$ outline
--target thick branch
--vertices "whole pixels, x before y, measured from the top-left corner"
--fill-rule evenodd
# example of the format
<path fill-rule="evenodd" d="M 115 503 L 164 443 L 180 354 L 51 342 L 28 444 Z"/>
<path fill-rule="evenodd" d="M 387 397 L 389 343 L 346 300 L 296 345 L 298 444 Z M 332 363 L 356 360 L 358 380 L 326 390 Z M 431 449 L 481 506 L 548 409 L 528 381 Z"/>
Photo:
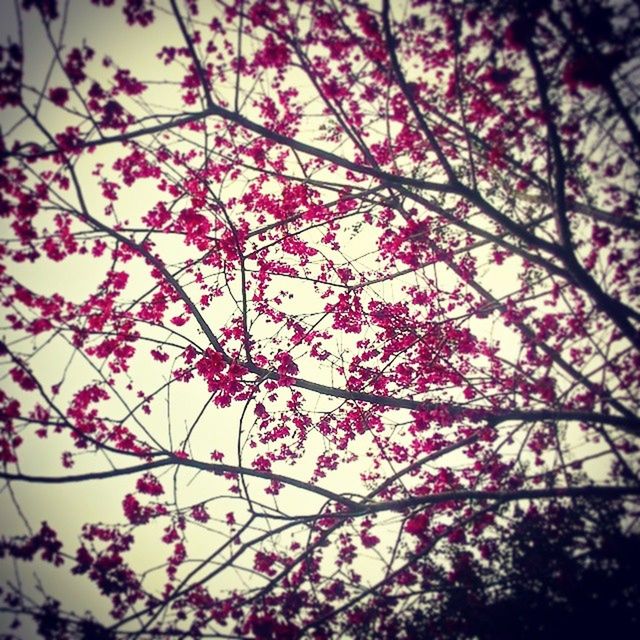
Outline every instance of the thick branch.
<path fill-rule="evenodd" d="M 587 411 L 578 411 L 555 409 L 528 410 L 522 409 L 501 409 L 496 410 L 455 404 L 423 401 L 348 390 L 330 386 L 300 378 L 295 378 L 292 384 L 297 387 L 332 397 L 364 402 L 380 406 L 419 411 L 444 410 L 454 417 L 467 417 L 478 422 L 485 420 L 492 426 L 509 421 L 524 421 L 528 422 L 547 421 L 576 421 L 594 424 L 607 424 L 618 428 L 636 437 L 640 435 L 640 418 L 619 416 Z M 265 379 L 278 380 L 280 376 L 275 372 L 247 363 L 242 363 L 245 368 Z"/>
<path fill-rule="evenodd" d="M 491 501 L 503 503 L 511 501 L 568 498 L 621 498 L 627 496 L 640 495 L 640 486 L 626 487 L 594 485 L 579 487 L 564 487 L 541 489 L 523 489 L 509 492 L 464 490 L 453 491 L 424 496 L 419 496 L 393 501 L 389 501 L 363 506 L 363 511 L 367 513 L 395 510 L 401 510 L 453 501 L 475 502 L 480 501 Z"/>
<path fill-rule="evenodd" d="M 39 484 L 68 484 L 96 480 L 101 480 L 144 472 L 163 467 L 170 466 L 187 467 L 219 474 L 228 473 L 254 477 L 270 481 L 275 481 L 314 493 L 352 509 L 360 508 L 358 503 L 341 495 L 306 482 L 278 474 L 232 465 L 217 463 L 207 463 L 195 460 L 187 459 L 173 455 L 164 459 L 133 466 L 105 471 L 71 475 L 57 476 L 40 476 L 0 471 L 0 478 L 5 480 Z"/>

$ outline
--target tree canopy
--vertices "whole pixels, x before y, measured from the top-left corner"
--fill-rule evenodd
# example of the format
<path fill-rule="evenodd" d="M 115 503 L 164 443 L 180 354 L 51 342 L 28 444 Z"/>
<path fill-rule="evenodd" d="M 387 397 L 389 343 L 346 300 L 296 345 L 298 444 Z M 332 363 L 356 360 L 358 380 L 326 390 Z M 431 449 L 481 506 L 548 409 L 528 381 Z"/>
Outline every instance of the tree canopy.
<path fill-rule="evenodd" d="M 0 83 L 0 376 L 1 619 L 8 638 L 256 638 L 473 638 L 582 636 L 617 628 L 637 632 L 640 398 L 640 248 L 639 187 L 640 6 L 631 0 L 369 0 L 18 0 L 1 6 Z"/>

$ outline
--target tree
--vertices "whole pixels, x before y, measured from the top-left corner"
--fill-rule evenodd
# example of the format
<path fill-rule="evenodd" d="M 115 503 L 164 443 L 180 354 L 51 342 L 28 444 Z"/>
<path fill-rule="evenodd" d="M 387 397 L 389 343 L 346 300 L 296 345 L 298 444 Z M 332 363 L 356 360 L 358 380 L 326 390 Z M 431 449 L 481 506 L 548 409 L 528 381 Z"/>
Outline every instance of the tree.
<path fill-rule="evenodd" d="M 428 628 L 430 637 L 484 637 L 479 611 L 499 617 L 523 604 L 522 580 L 537 575 L 530 556 L 559 540 L 556 564 L 570 567 L 604 597 L 621 584 L 621 602 L 602 609 L 613 618 L 628 616 L 638 594 L 614 553 L 600 563 L 599 549 L 615 540 L 637 551 L 640 351 L 638 173 L 640 155 L 637 3 L 537 0 L 446 1 L 266 0 L 23 0 L 3 9 L 9 25 L 1 52 L 2 369 L 0 445 L 3 511 L 3 609 L 9 637 L 82 638 L 212 637 L 255 638 L 412 637 Z M 552 583 L 545 595 L 566 603 L 566 591 Z M 466 594 L 459 589 L 471 571 L 481 581 Z"/>
<path fill-rule="evenodd" d="M 640 559 L 638 534 L 624 534 L 619 527 L 620 506 L 607 503 L 583 504 L 579 500 L 566 507 L 555 504 L 518 514 L 518 520 L 499 530 L 495 543 L 503 550 L 484 561 L 474 557 L 472 547 L 462 551 L 452 548 L 451 571 L 443 575 L 438 566 L 425 564 L 421 570 L 441 579 L 441 583 L 426 590 L 421 605 L 414 610 L 406 623 L 405 634 L 412 638 L 534 638 L 541 637 L 560 638 L 575 634 L 587 638 L 599 638 L 611 634 L 621 637 L 635 637 L 640 630 L 638 574 Z"/>

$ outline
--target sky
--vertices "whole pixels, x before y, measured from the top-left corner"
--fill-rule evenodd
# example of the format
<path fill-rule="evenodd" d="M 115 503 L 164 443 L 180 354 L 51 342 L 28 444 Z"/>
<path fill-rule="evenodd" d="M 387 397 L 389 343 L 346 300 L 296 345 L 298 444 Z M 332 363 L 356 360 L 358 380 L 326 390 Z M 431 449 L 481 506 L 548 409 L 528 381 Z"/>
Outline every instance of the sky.
<path fill-rule="evenodd" d="M 160 10 L 152 29 L 126 30 L 119 11 L 97 9 L 87 2 L 74 2 L 70 5 L 63 42 L 80 44 L 84 38 L 98 52 L 90 70 L 95 79 L 107 85 L 115 67 L 131 67 L 137 77 L 154 81 L 145 97 L 150 113 L 164 113 L 167 108 L 181 109 L 174 81 L 180 81 L 176 71 L 163 65 L 155 55 L 165 43 L 179 41 L 173 18 Z M 3 535 L 20 534 L 46 520 L 57 530 L 62 540 L 71 541 L 67 549 L 71 554 L 83 523 L 122 521 L 121 496 L 133 490 L 135 478 L 125 477 L 70 485 L 46 486 L 14 483 L 0 493 Z M 99 287 L 112 265 L 107 252 L 102 258 L 71 257 L 59 263 L 44 261 L 12 265 L 12 274 L 31 290 L 46 295 L 59 292 L 72 302 L 80 303 Z M 222 541 L 227 537 L 226 514 L 233 510 L 240 522 L 247 506 L 228 494 L 229 480 L 188 471 L 158 475 L 168 488 L 174 486 L 178 506 L 210 499 L 213 519 L 207 526 L 189 529 L 189 547 L 206 555 L 213 539 Z M 133 418 L 162 446 L 176 451 L 209 397 L 205 384 L 169 385 L 152 401 L 150 415 L 138 409 Z M 132 228 L 156 201 L 163 197 L 151 182 L 140 181 L 132 189 L 122 189 L 113 214 L 107 215 L 97 180 L 91 174 L 101 162 L 106 175 L 121 150 L 105 145 L 80 161 L 77 168 L 92 215 L 111 224 L 116 220 Z M 67 402 L 79 387 L 107 372 L 104 364 L 95 365 L 73 351 L 63 333 L 50 340 L 42 338 L 13 343 L 19 348 L 37 351 L 30 362 L 47 387 L 62 382 L 60 399 Z M 0 40 L 24 38 L 26 57 L 26 76 L 31 87 L 52 87 L 62 82 L 60 69 L 52 64 L 52 48 L 34 11 L 23 15 L 24 21 L 18 26 L 10 2 L 2 5 Z M 14 584 L 21 582 L 26 592 L 36 593 L 37 578 L 77 611 L 88 610 L 101 619 L 107 613 L 105 604 L 88 580 L 65 579 L 41 561 L 19 569 L 6 560 L 1 563 L 2 579 Z M 225 461 L 235 461 L 238 432 L 243 408 L 239 403 L 227 408 L 208 406 L 190 438 L 190 455 L 206 461 L 213 449 L 225 453 Z M 105 406 L 111 418 L 121 419 L 139 391 L 146 395 L 166 385 L 169 368 L 156 366 L 148 356 L 153 343 L 142 345 L 130 368 L 131 389 L 119 388 L 123 402 L 115 394 Z M 325 254 L 355 266 L 366 276 L 379 269 L 373 254 L 379 231 L 345 222 L 340 229 L 343 256 L 325 246 Z M 29 453 L 20 469 L 25 473 L 52 475 L 60 473 L 60 456 L 71 447 L 63 438 L 28 438 Z M 456 279 L 441 266 L 378 283 L 369 289 L 368 298 L 390 301 L 407 299 L 402 286 L 437 278 L 443 291 L 455 287 Z M 157 568 L 163 521 L 155 526 L 138 529 L 139 540 L 129 559 L 140 572 L 150 570 L 150 586 L 160 588 L 164 580 L 163 570 Z M 372 440 L 366 439 L 351 450 L 355 462 L 321 480 L 324 488 L 338 492 L 363 491 L 359 475 L 371 466 Z M 307 282 L 278 277 L 272 286 L 294 296 L 281 307 L 290 313 L 322 315 L 325 304 L 318 291 Z M 210 281 L 228 285 L 228 293 L 203 310 L 204 318 L 218 328 L 227 325 L 242 294 L 240 278 L 225 284 L 223 274 L 212 272 Z M 313 432 L 295 466 L 279 465 L 273 469 L 305 481 L 312 474 L 317 454 L 327 445 L 320 433 Z M 501 345 L 502 353 L 511 358 L 518 346 L 512 331 L 490 319 L 471 323 L 474 332 Z M 289 487 L 277 501 L 278 508 L 295 514 L 315 512 L 320 504 L 320 497 Z M 149 290 L 149 267 L 134 259 L 126 265 L 129 281 L 126 297 L 133 302 Z M 317 361 L 302 356 L 300 376 L 339 386 L 335 364 L 322 368 Z M 40 117 L 53 130 L 61 130 L 73 120 L 74 96 L 66 113 L 45 101 L 40 108 Z M 168 264 L 181 265 L 190 250 L 172 236 L 157 241 Z M 386 567 L 386 556 L 365 551 L 360 563 L 368 580 L 375 581 Z M 518 285 L 516 267 L 502 270 L 499 280 L 488 275 L 494 295 L 506 294 Z M 258 313 L 251 314 L 257 338 L 270 345 L 275 356 L 280 338 Z M 75 458 L 74 474 L 106 467 L 111 461 L 87 454 Z M 223 575 L 213 589 L 230 588 L 256 579 L 249 572 L 240 570 Z M 36 134 L 27 124 L 13 129 L 13 115 L 5 111 L 0 116 L 3 133 L 23 138 Z M 360 337 L 332 332 L 336 359 L 352 350 Z M 303 392 L 316 417 L 335 408 L 340 402 Z M 254 175 L 242 176 L 224 190 L 226 198 L 239 198 L 249 190 Z M 300 76 L 289 77 L 312 107 L 318 98 Z M 242 434 L 247 449 L 257 430 L 252 412 L 246 414 Z M 386 517 L 388 540 L 392 540 L 403 519 L 393 512 Z M 175 332 L 203 344 L 194 322 Z M 162 328 L 150 328 L 147 337 L 162 340 L 178 339 Z M 262 480 L 249 480 L 253 497 L 265 500 Z M 186 273 L 180 277 L 195 298 L 199 288 Z M 215 87 L 221 96 L 232 96 L 233 83 L 229 79 L 227 85 Z M 313 230 L 305 235 L 320 245 L 324 230 Z M 285 396 L 270 403 L 274 410 L 286 411 Z M 318 131 L 311 127 L 299 134 L 312 141 Z M 184 133 L 186 142 L 171 143 L 186 148 L 195 134 Z M 255 93 L 269 89 L 268 73 Z M 446 459 L 451 467 L 464 462 L 461 456 Z M 0 236 L 9 236 L 9 229 L 0 220 Z M 605 472 L 595 462 L 592 469 L 595 476 Z M 327 258 L 322 254 L 311 261 L 316 265 Z M 107 66 L 101 64 L 105 52 L 111 56 Z M 257 238 L 256 247 L 269 241 Z M 322 327 L 332 331 L 328 320 Z M 393 417 L 400 422 L 409 415 Z M 406 425 L 398 424 L 400 434 Z"/>

